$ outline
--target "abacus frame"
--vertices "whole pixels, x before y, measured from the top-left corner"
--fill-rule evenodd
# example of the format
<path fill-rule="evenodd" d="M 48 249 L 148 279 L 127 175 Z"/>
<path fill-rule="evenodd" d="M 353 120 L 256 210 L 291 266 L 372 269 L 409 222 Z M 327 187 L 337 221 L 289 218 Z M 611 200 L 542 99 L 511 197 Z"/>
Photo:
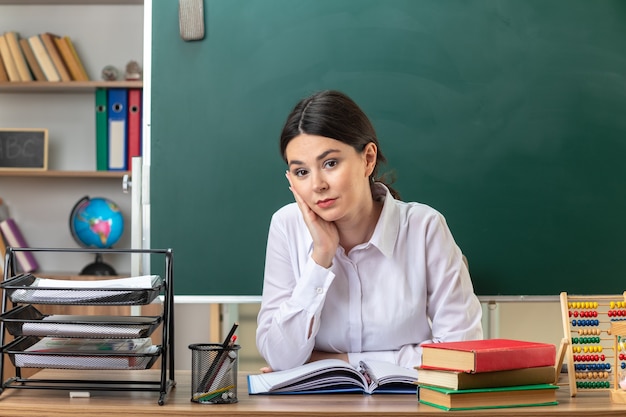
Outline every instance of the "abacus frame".
<path fill-rule="evenodd" d="M 569 295 L 565 292 L 560 293 L 560 299 L 564 337 L 569 341 L 569 347 L 566 352 L 569 388 L 571 397 L 577 396 L 578 391 L 574 355 L 574 344 L 572 341 L 572 334 L 574 331 L 571 322 L 569 302 L 597 302 L 599 306 L 605 306 L 612 301 L 621 301 L 626 303 L 626 290 L 622 294 L 610 295 Z M 612 363 L 612 371 L 613 375 L 609 376 L 609 381 L 613 387 L 605 388 L 599 388 L 589 389 L 595 392 L 602 391 L 617 391 L 616 376 L 618 369 L 618 357 L 615 344 L 613 341 L 614 337 L 611 333 L 612 320 L 605 320 L 609 317 L 604 317 L 599 323 L 601 336 L 603 332 L 612 337 L 601 338 L 601 340 L 611 340 L 610 346 L 606 348 L 613 350 L 612 360 L 608 361 L 612 358 L 605 354 L 608 363 Z M 582 391 L 587 389 L 580 389 Z"/>
<path fill-rule="evenodd" d="M 610 322 L 610 330 L 614 341 L 615 363 L 617 368 L 618 358 L 617 360 L 618 344 L 618 340 L 621 336 L 622 339 L 626 338 L 626 321 L 621 321 L 617 322 Z M 613 374 L 613 388 L 610 392 L 612 402 L 617 403 L 626 404 L 626 391 L 619 389 L 619 378 L 617 370 Z"/>

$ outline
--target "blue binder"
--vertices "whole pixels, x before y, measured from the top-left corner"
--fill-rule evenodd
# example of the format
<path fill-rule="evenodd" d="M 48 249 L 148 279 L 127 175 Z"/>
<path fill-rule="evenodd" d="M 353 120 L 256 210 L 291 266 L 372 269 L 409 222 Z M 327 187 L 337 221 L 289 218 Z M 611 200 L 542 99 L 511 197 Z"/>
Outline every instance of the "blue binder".
<path fill-rule="evenodd" d="M 113 88 L 108 90 L 108 170 L 127 170 L 127 120 L 127 111 L 128 98 L 127 89 L 123 88 Z"/>

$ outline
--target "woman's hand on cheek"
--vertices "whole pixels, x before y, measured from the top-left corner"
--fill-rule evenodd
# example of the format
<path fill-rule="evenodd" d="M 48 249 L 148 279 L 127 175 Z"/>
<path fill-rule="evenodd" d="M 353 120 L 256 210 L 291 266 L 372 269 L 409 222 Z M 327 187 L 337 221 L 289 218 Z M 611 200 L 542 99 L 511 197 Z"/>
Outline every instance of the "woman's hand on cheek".
<path fill-rule="evenodd" d="M 290 185 L 289 189 L 291 190 L 298 205 L 303 215 L 304 220 L 308 228 L 313 240 L 313 251 L 312 256 L 313 260 L 321 266 L 328 269 L 332 264 L 332 260 L 339 245 L 339 235 L 336 225 L 332 222 L 327 222 L 315 213 L 312 209 L 298 193 L 292 183 L 289 171 L 287 171 L 286 176 Z"/>
<path fill-rule="evenodd" d="M 301 196 L 297 192 L 293 186 L 291 179 L 291 174 L 287 170 L 285 176 L 289 182 L 289 189 L 292 193 L 304 217 L 306 223 L 308 226 L 310 222 L 316 221 L 318 217 L 316 213 L 309 207 Z"/>

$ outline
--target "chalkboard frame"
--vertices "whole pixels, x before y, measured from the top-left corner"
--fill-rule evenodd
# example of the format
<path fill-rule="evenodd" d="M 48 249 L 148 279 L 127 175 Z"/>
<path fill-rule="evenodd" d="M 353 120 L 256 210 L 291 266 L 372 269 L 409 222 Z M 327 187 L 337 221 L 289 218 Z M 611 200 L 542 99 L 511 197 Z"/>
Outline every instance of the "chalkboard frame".
<path fill-rule="evenodd" d="M 21 170 L 29 170 L 44 171 L 48 170 L 48 129 L 44 128 L 2 128 L 0 131 L 0 170 L 4 171 Z M 28 159 L 28 163 L 21 161 L 16 165 L 6 165 L 7 161 L 4 157 L 2 151 L 5 141 L 12 140 L 16 135 L 21 136 L 19 140 L 33 139 L 38 141 L 36 150 L 37 154 Z M 29 134 L 37 136 L 25 136 Z"/>

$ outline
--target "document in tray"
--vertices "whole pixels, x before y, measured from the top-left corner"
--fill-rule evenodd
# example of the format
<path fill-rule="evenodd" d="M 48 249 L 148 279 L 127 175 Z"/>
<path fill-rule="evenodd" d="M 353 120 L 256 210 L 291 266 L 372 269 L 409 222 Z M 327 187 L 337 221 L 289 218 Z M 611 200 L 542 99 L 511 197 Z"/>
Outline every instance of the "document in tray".
<path fill-rule="evenodd" d="M 139 337 L 146 327 L 155 321 L 155 317 L 109 316 L 69 315 L 51 315 L 44 317 L 41 321 L 27 322 L 22 325 L 22 334 L 26 336 L 46 336 L 53 335 L 77 337 L 88 337 L 96 335 L 108 337 L 133 338 Z"/>
<path fill-rule="evenodd" d="M 45 337 L 26 349 L 26 352 L 47 352 L 64 353 L 77 352 L 81 353 L 88 352 L 96 352 L 103 353 L 112 352 L 117 353 L 121 352 L 128 353 L 134 353 L 152 344 L 150 338 L 111 339 L 89 338 L 46 337 Z"/>
<path fill-rule="evenodd" d="M 29 298 L 34 303 L 39 302 L 43 303 L 56 302 L 75 302 L 92 300 L 96 300 L 105 297 L 109 297 L 130 294 L 132 291 L 115 291 L 116 288 L 137 290 L 142 289 L 151 289 L 160 278 L 158 275 L 146 275 L 134 277 L 103 280 L 88 281 L 82 280 L 64 280 L 41 278 L 37 278 L 28 290 L 17 290 L 19 291 L 28 291 L 24 295 L 25 299 Z M 66 288 L 62 290 L 56 290 L 56 288 Z M 38 290 L 32 291 L 33 288 L 38 288 Z M 65 290 L 72 287 L 71 291 Z M 107 291 L 97 291 L 103 289 Z"/>
<path fill-rule="evenodd" d="M 15 354 L 15 366 L 25 367 L 59 368 L 82 369 L 130 369 L 135 368 L 139 369 L 145 366 L 151 357 L 131 356 L 124 356 L 124 354 L 152 354 L 157 352 L 158 347 L 153 345 L 150 338 L 125 339 L 91 339 L 44 337 L 21 353 Z"/>

